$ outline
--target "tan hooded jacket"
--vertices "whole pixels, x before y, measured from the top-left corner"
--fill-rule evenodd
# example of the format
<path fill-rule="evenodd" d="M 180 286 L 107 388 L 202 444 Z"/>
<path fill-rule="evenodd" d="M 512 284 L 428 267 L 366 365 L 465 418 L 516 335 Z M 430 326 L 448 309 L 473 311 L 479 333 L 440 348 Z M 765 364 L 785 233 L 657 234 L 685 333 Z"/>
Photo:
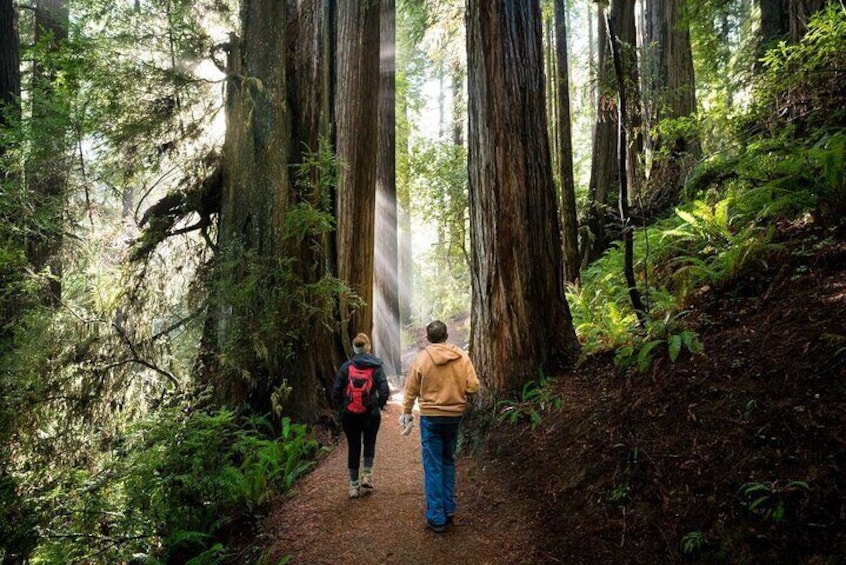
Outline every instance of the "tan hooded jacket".
<path fill-rule="evenodd" d="M 418 354 L 411 366 L 405 386 L 403 407 L 406 414 L 411 414 L 415 399 L 419 399 L 420 413 L 424 416 L 444 416 L 461 417 L 466 406 L 467 394 L 479 392 L 480 384 L 474 368 L 467 354 L 461 348 L 449 343 L 435 343 L 429 345 Z"/>

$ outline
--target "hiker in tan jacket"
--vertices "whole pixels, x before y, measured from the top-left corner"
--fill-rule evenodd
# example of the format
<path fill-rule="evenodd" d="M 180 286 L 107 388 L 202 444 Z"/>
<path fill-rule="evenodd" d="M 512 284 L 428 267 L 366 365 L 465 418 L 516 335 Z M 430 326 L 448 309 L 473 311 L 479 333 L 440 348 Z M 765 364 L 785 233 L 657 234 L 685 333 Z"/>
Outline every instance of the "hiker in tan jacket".
<path fill-rule="evenodd" d="M 479 392 L 480 384 L 472 363 L 466 353 L 455 345 L 447 343 L 447 328 L 442 321 L 433 321 L 427 327 L 427 338 L 430 344 L 418 354 L 410 368 L 404 391 L 403 413 L 400 418 L 400 423 L 404 428 L 413 421 L 412 410 L 416 399 L 419 404 L 422 453 L 425 479 L 426 513 L 427 528 L 437 533 L 445 532 L 447 524 L 451 524 L 456 510 L 455 489 L 455 450 L 460 422 L 467 403 L 467 395 Z"/>

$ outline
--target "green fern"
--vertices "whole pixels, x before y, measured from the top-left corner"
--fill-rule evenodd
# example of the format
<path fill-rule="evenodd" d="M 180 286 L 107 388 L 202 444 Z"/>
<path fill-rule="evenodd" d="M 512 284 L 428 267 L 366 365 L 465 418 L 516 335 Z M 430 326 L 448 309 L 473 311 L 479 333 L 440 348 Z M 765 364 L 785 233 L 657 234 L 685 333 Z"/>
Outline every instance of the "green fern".
<path fill-rule="evenodd" d="M 523 420 L 528 420 L 532 431 L 541 423 L 543 418 L 542 413 L 546 411 L 559 411 L 563 404 L 563 398 L 554 389 L 555 379 L 547 377 L 539 370 L 537 379 L 524 383 L 518 398 L 498 401 L 496 407 L 499 412 L 498 419 L 499 423 L 507 422 L 511 424 L 517 423 Z"/>

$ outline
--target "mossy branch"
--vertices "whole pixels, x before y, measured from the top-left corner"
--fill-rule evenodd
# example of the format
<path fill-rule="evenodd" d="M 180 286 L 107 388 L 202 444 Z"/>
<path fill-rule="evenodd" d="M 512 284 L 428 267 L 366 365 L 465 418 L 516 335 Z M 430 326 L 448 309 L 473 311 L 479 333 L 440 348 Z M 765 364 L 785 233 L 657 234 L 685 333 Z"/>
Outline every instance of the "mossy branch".
<path fill-rule="evenodd" d="M 208 229 L 212 224 L 212 217 L 219 213 L 222 189 L 222 169 L 219 162 L 219 157 L 211 157 L 217 161 L 210 174 L 188 180 L 183 188 L 166 195 L 146 210 L 139 223 L 144 230 L 140 238 L 135 240 L 129 261 L 136 262 L 144 260 L 167 238 L 199 230 L 209 246 L 216 251 L 216 247 L 208 235 Z M 181 221 L 195 213 L 199 215 L 199 221 L 187 226 L 176 227 Z"/>

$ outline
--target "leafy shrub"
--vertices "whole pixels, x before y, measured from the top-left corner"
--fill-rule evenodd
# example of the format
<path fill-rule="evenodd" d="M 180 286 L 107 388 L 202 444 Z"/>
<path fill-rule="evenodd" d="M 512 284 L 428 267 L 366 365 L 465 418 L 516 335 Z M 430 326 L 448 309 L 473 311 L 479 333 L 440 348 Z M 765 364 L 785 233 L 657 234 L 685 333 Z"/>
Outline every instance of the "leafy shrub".
<path fill-rule="evenodd" d="M 674 316 L 666 315 L 664 319 L 659 321 L 653 320 L 648 323 L 644 334 L 636 336 L 631 343 L 618 349 L 615 355 L 614 361 L 615 365 L 624 368 L 635 367 L 641 373 L 646 373 L 650 368 L 657 353 L 665 349 L 671 361 L 675 363 L 682 351 L 686 349 L 693 354 L 702 352 L 703 348 L 696 333 L 692 331 L 680 328 L 678 322 L 687 312 L 682 312 Z"/>
<path fill-rule="evenodd" d="M 782 485 L 777 481 L 769 482 L 765 481 L 751 482 L 744 483 L 739 490 L 742 499 L 741 504 L 749 509 L 749 511 L 766 521 L 771 520 L 776 523 L 780 523 L 784 519 L 788 503 L 802 497 L 810 488 L 806 481 L 790 480 Z"/>
<path fill-rule="evenodd" d="M 769 124 L 773 131 L 783 128 L 786 122 L 803 130 L 807 126 L 825 127 L 829 126 L 840 127 L 844 121 L 844 100 L 846 96 L 846 88 L 842 80 L 842 70 L 846 64 L 846 9 L 838 3 L 829 3 L 827 7 L 810 18 L 806 33 L 798 44 L 781 43 L 766 53 L 763 59 L 764 65 L 754 98 L 759 101 L 758 119 Z"/>
<path fill-rule="evenodd" d="M 275 489 L 286 490 L 298 478 L 312 468 L 316 442 L 307 438 L 305 426 L 283 420 L 281 434 L 274 438 L 269 422 L 263 418 L 254 418 L 241 423 L 232 411 L 204 412 L 180 408 L 161 411 L 139 426 L 126 438 L 114 463 L 96 473 L 81 471 L 66 477 L 50 502 L 53 506 L 63 508 L 54 518 L 51 529 L 61 534 L 44 541 L 36 555 L 40 562 L 62 563 L 71 558 L 83 561 L 117 562 L 143 558 L 145 562 L 210 564 L 220 562 L 227 556 L 226 545 L 235 528 L 251 520 Z"/>
<path fill-rule="evenodd" d="M 502 400 L 497 403 L 496 407 L 499 412 L 498 420 L 500 423 L 507 422 L 513 424 L 524 420 L 528 421 L 533 430 L 542 422 L 542 413 L 547 410 L 560 410 L 563 403 L 563 397 L 554 390 L 556 379 L 547 377 L 540 371 L 537 379 L 525 383 L 518 398 Z"/>
<path fill-rule="evenodd" d="M 689 252 L 678 256 L 669 262 L 675 268 L 672 277 L 679 294 L 683 295 L 698 285 L 722 283 L 736 278 L 752 261 L 759 260 L 767 253 L 778 247 L 771 242 L 775 231 L 772 227 L 766 229 L 740 221 L 740 215 L 734 213 L 733 198 L 728 197 L 711 205 L 702 201 L 695 201 L 689 210 L 676 209 L 676 213 L 684 222 L 680 227 L 664 232 L 663 237 L 675 237 L 678 241 L 685 242 Z"/>

